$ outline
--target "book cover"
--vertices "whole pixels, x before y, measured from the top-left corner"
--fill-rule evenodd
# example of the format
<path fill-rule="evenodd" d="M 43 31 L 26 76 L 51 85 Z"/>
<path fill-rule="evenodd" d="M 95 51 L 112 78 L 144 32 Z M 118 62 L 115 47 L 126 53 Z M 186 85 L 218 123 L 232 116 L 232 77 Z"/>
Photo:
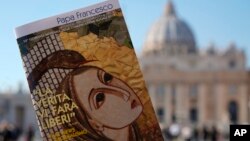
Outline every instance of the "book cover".
<path fill-rule="evenodd" d="M 117 0 L 110 0 L 98 4 L 41 20 L 18 27 L 15 30 L 19 47 L 31 94 L 31 98 L 33 103 L 41 134 L 44 140 L 55 141 L 68 140 L 91 141 L 163 141 L 160 128 L 149 96 L 144 81 L 138 62 L 121 9 Z"/>

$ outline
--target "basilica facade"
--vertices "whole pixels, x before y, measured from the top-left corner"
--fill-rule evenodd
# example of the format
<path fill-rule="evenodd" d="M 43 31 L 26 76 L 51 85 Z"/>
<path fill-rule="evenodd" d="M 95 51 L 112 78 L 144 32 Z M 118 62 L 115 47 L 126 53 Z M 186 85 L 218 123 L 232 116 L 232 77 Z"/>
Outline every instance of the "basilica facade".
<path fill-rule="evenodd" d="M 163 127 L 175 122 L 182 124 L 186 124 L 200 126 L 217 126 L 218 129 L 222 129 L 232 123 L 247 123 L 248 121 L 248 74 L 246 68 L 246 61 L 244 52 L 237 47 L 234 43 L 230 43 L 225 49 L 219 49 L 212 44 L 205 48 L 198 48 L 196 42 L 195 37 L 192 30 L 186 22 L 179 18 L 175 10 L 173 3 L 169 1 L 163 14 L 158 21 L 155 22 L 149 31 L 145 41 L 140 59 L 141 66 L 155 110 L 157 114 L 159 122 Z"/>

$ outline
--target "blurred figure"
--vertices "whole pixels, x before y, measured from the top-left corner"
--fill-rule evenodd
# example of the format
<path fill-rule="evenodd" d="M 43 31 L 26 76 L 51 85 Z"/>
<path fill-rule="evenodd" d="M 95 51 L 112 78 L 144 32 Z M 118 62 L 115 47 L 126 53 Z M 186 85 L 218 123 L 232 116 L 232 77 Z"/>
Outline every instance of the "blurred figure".
<path fill-rule="evenodd" d="M 0 124 L 0 141 L 11 141 L 11 133 L 9 129 L 9 125 L 7 121 L 2 121 Z"/>
<path fill-rule="evenodd" d="M 203 129 L 202 133 L 203 131 L 203 140 L 206 141 L 208 140 L 209 136 L 209 132 L 207 126 L 204 126 Z"/>
<path fill-rule="evenodd" d="M 12 138 L 14 141 L 18 140 L 22 132 L 22 130 L 18 127 L 20 126 L 13 126 L 11 129 L 11 134 Z"/>
<path fill-rule="evenodd" d="M 26 141 L 33 141 L 34 136 L 35 132 L 33 127 L 30 125 L 28 128 L 28 129 L 26 137 Z"/>
<path fill-rule="evenodd" d="M 213 141 L 217 141 L 218 140 L 217 136 L 218 138 L 218 132 L 215 126 L 212 127 L 211 136 L 211 140 Z"/>
<path fill-rule="evenodd" d="M 164 129 L 163 130 L 163 134 L 167 141 L 172 139 L 172 137 L 169 131 L 169 127 L 168 127 Z"/>
<path fill-rule="evenodd" d="M 193 132 L 192 141 L 199 141 L 199 133 L 200 135 L 198 127 L 195 127 L 193 130 Z"/>
<path fill-rule="evenodd" d="M 188 126 L 184 126 L 182 129 L 182 136 L 185 141 L 191 141 L 192 132 L 190 127 Z"/>
<path fill-rule="evenodd" d="M 172 139 L 174 139 L 178 138 L 179 134 L 180 136 L 181 130 L 180 125 L 176 123 L 174 123 L 170 125 L 169 128 L 169 132 Z"/>

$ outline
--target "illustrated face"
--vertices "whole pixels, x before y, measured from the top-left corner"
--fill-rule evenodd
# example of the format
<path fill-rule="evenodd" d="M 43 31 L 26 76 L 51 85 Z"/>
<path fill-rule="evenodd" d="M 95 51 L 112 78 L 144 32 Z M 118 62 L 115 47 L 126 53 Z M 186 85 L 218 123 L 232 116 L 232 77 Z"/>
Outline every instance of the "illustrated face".
<path fill-rule="evenodd" d="M 132 89 L 125 83 L 119 79 L 116 78 L 111 75 L 100 69 L 94 68 L 90 68 L 82 73 L 74 76 L 73 81 L 75 88 L 76 95 L 86 112 L 91 116 L 91 118 L 99 122 L 105 126 L 111 128 L 122 128 L 127 126 L 131 123 L 138 118 L 142 111 L 142 105 L 139 99 Z"/>

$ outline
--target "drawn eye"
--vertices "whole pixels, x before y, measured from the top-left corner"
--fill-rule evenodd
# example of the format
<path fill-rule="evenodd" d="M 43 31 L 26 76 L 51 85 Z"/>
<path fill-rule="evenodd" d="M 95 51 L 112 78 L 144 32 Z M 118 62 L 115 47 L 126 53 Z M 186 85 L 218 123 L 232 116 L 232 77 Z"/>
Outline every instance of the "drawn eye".
<path fill-rule="evenodd" d="M 105 94 L 103 93 L 97 93 L 95 97 L 95 105 L 96 109 L 99 109 L 102 105 L 104 102 L 105 98 Z"/>
<path fill-rule="evenodd" d="M 105 82 L 106 84 L 111 82 L 113 78 L 113 76 L 108 73 L 104 73 L 103 80 L 104 80 L 104 84 Z"/>

